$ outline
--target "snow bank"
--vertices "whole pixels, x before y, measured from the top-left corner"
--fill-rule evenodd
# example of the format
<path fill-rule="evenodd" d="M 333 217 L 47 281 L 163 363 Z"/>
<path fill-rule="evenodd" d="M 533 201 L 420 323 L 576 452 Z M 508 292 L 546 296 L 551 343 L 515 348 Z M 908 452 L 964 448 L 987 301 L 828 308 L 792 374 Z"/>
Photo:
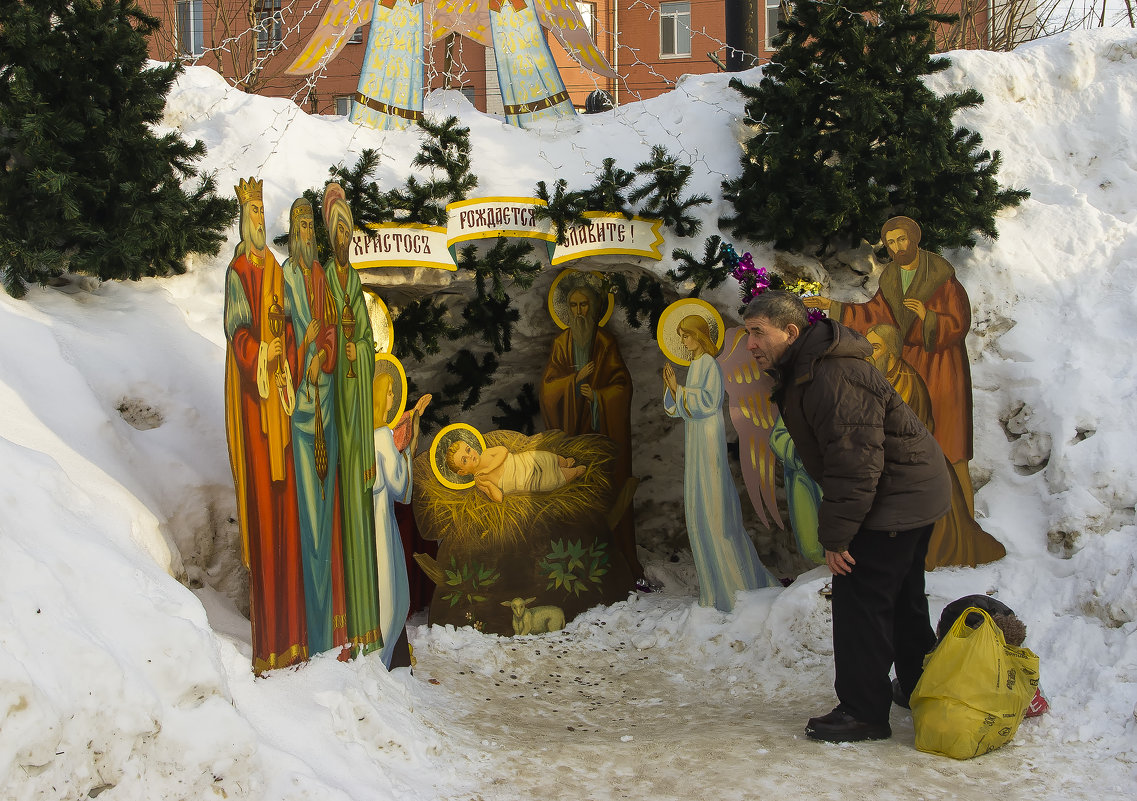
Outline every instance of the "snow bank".
<path fill-rule="evenodd" d="M 325 659 L 260 681 L 251 677 L 243 578 L 234 556 L 233 500 L 222 425 L 223 338 L 220 320 L 226 251 L 172 280 L 35 289 L 21 303 L 0 296 L 0 395 L 6 413 L 0 421 L 0 495 L 0 794 L 7 798 L 134 798 L 405 799 L 473 796 L 508 764 L 539 769 L 529 750 L 495 754 L 494 740 L 477 736 L 482 698 L 462 679 L 435 685 L 399 670 L 389 675 L 369 659 L 346 665 Z M 949 254 L 972 298 L 976 327 L 970 340 L 975 388 L 977 506 L 985 527 L 1008 546 L 1008 558 L 977 570 L 939 570 L 928 579 L 934 613 L 960 594 L 993 590 L 1025 618 L 1054 712 L 1022 730 L 1016 742 L 1034 760 L 1061 759 L 1064 797 L 1119 797 L 1117 775 L 1136 777 L 1137 745 L 1137 431 L 1129 420 L 1135 393 L 1137 256 L 1137 35 L 1109 30 L 1059 37 L 1006 54 L 963 52 L 931 83 L 941 92 L 975 85 L 987 101 L 959 119 L 1004 154 L 1003 182 L 1032 191 L 1031 199 L 1001 218 L 999 240 Z M 646 554 L 649 574 L 665 579 L 667 590 L 584 615 L 548 643 L 581 655 L 621 647 L 647 671 L 699 665 L 698 692 L 743 704 L 788 697 L 819 713 L 830 698 L 831 656 L 822 572 L 813 570 L 788 590 L 749 593 L 731 616 L 698 607 L 687 555 L 674 564 L 663 547 Z M 696 166 L 692 190 L 718 197 L 718 182 L 737 173 L 740 104 L 723 75 L 689 77 L 668 95 L 534 131 L 519 131 L 473 111 L 457 92 L 432 94 L 427 112 L 459 114 L 470 127 L 479 194 L 528 194 L 539 179 L 585 185 L 607 155 L 631 167 L 659 144 Z M 271 236 L 284 231 L 290 200 L 368 147 L 381 151 L 380 183 L 401 184 L 420 141 L 414 132 L 379 134 L 335 118 L 306 116 L 292 103 L 233 92 L 214 72 L 190 68 L 171 94 L 166 124 L 210 148 L 206 166 L 225 188 L 250 175 L 263 176 Z M 472 677 L 491 678 L 507 668 L 506 642 L 471 631 L 413 629 L 422 659 L 458 660 Z M 664 526 L 666 488 L 674 488 L 682 464 L 651 459 L 656 488 L 644 499 L 652 525 Z M 815 772 L 834 756 L 779 735 L 797 770 Z M 637 381 L 659 381 L 651 343 L 635 346 Z M 665 706 L 692 688 L 660 674 L 654 697 Z M 708 235 L 722 209 L 718 201 L 701 210 Z M 1113 758 L 1110 770 L 1080 763 L 1082 758 Z M 871 776 L 845 779 L 871 795 Z M 886 754 L 902 761 L 912 749 L 902 743 Z M 671 237 L 663 250 L 702 245 Z M 726 287 L 714 299 L 729 308 L 736 298 Z M 647 525 L 645 542 L 660 542 Z"/>

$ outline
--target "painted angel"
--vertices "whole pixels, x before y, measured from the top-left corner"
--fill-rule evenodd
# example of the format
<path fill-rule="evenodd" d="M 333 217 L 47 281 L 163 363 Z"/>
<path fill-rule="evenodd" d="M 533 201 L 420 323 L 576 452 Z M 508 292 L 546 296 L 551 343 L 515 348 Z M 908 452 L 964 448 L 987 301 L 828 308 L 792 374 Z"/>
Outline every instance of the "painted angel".
<path fill-rule="evenodd" d="M 312 37 L 286 73 L 297 75 L 311 74 L 333 59 L 361 25 L 371 22 L 364 63 L 349 119 L 380 129 L 406 128 L 409 123 L 421 121 L 423 105 L 423 32 L 428 16 L 435 41 L 453 32 L 495 50 L 498 78 L 508 122 L 523 127 L 544 119 L 572 116 L 575 112 L 540 26 L 548 28 L 582 66 L 605 77 L 617 77 L 592 41 L 582 17 L 572 0 L 360 0 L 333 0 Z"/>
<path fill-rule="evenodd" d="M 743 327 L 731 327 L 725 333 L 724 346 L 717 359 L 723 373 L 731 421 L 739 437 L 739 452 L 744 481 L 750 500 L 763 525 L 785 528 L 778 509 L 776 495 L 775 455 L 770 446 L 771 433 L 778 418 L 778 411 L 769 399 L 774 380 L 760 370 L 746 346 L 747 333 Z"/>

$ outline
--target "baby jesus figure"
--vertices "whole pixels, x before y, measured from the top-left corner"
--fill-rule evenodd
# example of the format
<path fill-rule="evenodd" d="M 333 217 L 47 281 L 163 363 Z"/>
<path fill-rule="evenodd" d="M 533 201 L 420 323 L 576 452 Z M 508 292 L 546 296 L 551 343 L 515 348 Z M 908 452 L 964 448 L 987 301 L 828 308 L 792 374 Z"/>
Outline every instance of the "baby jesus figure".
<path fill-rule="evenodd" d="M 445 456 L 446 466 L 460 476 L 474 476 L 475 486 L 495 502 L 501 502 L 505 495 L 515 492 L 551 492 L 580 477 L 586 470 L 585 466 L 576 464 L 575 459 L 563 457 L 549 451 L 536 450 L 512 453 L 503 446 L 490 447 L 479 453 L 463 440 L 457 439 L 448 448 Z"/>

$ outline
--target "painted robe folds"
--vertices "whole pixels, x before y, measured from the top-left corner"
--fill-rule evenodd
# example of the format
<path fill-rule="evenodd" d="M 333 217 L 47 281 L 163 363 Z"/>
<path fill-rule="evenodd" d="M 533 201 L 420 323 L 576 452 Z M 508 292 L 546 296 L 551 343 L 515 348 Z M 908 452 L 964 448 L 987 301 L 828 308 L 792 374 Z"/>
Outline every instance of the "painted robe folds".
<path fill-rule="evenodd" d="M 403 129 L 423 119 L 423 33 L 424 7 L 421 0 L 375 0 L 366 50 L 366 54 L 350 116 L 352 122 L 364 124 L 377 129 Z"/>
<path fill-rule="evenodd" d="M 305 607 L 291 429 L 292 377 L 296 372 L 294 332 L 281 267 L 268 249 L 263 258 L 243 252 L 236 256 L 227 270 L 224 322 L 228 344 L 226 364 L 226 420 L 229 449 L 237 492 L 239 521 L 242 535 L 242 553 L 250 572 L 250 595 L 254 673 L 258 674 L 305 660 L 308 656 Z M 270 315 L 275 315 L 284 343 L 284 358 L 270 363 L 266 352 L 273 338 Z"/>
<path fill-rule="evenodd" d="M 739 498 L 727 461 L 724 419 L 722 412 L 724 392 L 722 371 L 714 358 L 705 352 L 691 363 L 685 385 L 678 388 L 677 398 L 669 389 L 665 391 L 664 408 L 668 416 L 682 418 L 685 430 L 684 497 L 687 528 L 700 585 L 700 604 L 728 612 L 733 610 L 736 592 L 769 586 L 774 580 L 761 563 L 754 546 L 743 526 Z"/>
<path fill-rule="evenodd" d="M 331 304 L 324 268 L 316 261 L 308 271 L 303 269 L 295 259 L 285 261 L 283 270 L 294 327 L 301 340 L 297 350 L 296 391 L 295 409 L 292 416 L 292 432 L 304 582 L 309 652 L 315 654 L 346 645 L 347 641 L 339 499 L 336 480 L 339 451 L 334 402 L 333 378 L 336 355 L 335 309 Z M 314 385 L 308 382 L 309 365 L 315 360 L 322 365 Z M 304 336 L 313 320 L 318 322 L 315 338 L 306 342 Z M 319 362 L 321 350 L 328 356 Z"/>
<path fill-rule="evenodd" d="M 915 369 L 927 386 L 935 425 L 934 435 L 951 464 L 972 459 L 972 387 L 969 363 L 964 341 L 971 324 L 970 304 L 965 290 L 955 277 L 954 268 L 940 256 L 920 249 L 917 269 L 906 292 L 903 288 L 900 268 L 893 262 L 886 266 L 881 274 L 878 291 L 866 304 L 833 304 L 832 316 L 862 334 L 876 324 L 886 323 L 898 327 L 903 339 L 901 358 Z M 917 314 L 904 306 L 904 300 L 910 298 L 921 300 L 928 311 L 922 323 Z"/>
<path fill-rule="evenodd" d="M 328 271 L 328 285 L 337 320 L 337 354 L 334 375 L 335 416 L 339 443 L 339 472 L 348 639 L 355 651 L 370 652 L 381 646 L 379 619 L 374 520 L 371 492 L 375 479 L 375 456 L 373 434 L 372 383 L 374 370 L 374 343 L 360 279 L 349 265 L 341 273 L 337 267 Z M 355 343 L 356 359 L 350 362 L 345 351 L 348 340 Z M 354 330 L 343 321 L 345 307 L 350 308 Z"/>
<path fill-rule="evenodd" d="M 377 474 L 373 489 L 376 553 L 380 598 L 380 624 L 383 642 L 381 657 L 386 667 L 390 668 L 395 647 L 408 616 L 410 607 L 410 594 L 406 558 L 394 508 L 395 503 L 410 504 L 413 485 L 413 472 L 411 456 L 408 452 L 400 452 L 396 446 L 392 430 L 386 426 L 380 426 L 374 433 L 374 440 Z"/>
<path fill-rule="evenodd" d="M 564 330 L 555 338 L 542 380 L 539 397 L 544 426 L 548 430 L 560 429 L 573 436 L 595 433 L 610 437 L 617 445 L 617 457 L 613 469 L 613 480 L 618 491 L 632 477 L 632 456 L 630 422 L 633 387 L 630 375 L 614 337 L 601 327 L 594 334 L 591 350 L 585 353 L 577 353 L 569 330 Z M 614 530 L 615 540 L 636 579 L 644 574 L 636 552 L 633 510 L 630 504 Z M 590 361 L 596 365 L 593 373 L 585 380 L 593 389 L 593 399 L 589 400 L 581 394 L 575 375 Z"/>

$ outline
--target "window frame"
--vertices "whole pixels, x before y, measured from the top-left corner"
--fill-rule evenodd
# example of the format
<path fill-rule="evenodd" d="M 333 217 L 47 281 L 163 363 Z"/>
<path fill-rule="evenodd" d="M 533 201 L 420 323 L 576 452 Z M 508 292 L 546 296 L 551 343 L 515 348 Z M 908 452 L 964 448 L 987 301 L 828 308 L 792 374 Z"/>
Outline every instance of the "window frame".
<path fill-rule="evenodd" d="M 784 0 L 766 0 L 764 25 L 765 25 L 763 44 L 764 49 L 769 50 L 773 49 L 771 43 L 772 38 L 778 33 L 777 22 L 786 20 L 786 6 Z M 772 19 L 772 12 L 775 14 Z"/>
<path fill-rule="evenodd" d="M 282 0 L 256 0 L 255 4 L 257 45 L 256 46 L 257 52 L 273 52 L 280 48 L 283 38 L 283 27 Z"/>
<path fill-rule="evenodd" d="M 585 23 L 585 27 L 591 39 L 595 42 L 596 38 L 596 19 L 597 3 L 589 0 L 576 0 L 575 5 L 582 18 Z"/>
<path fill-rule="evenodd" d="M 670 0 L 666 2 L 661 2 L 659 7 L 660 19 L 660 59 L 691 58 L 692 51 L 691 3 L 687 0 Z M 686 52 L 680 51 L 680 32 L 683 27 L 686 31 Z M 666 42 L 669 32 L 672 42 Z M 670 22 L 670 31 L 665 29 Z M 668 50 L 668 46 L 673 49 Z"/>
<path fill-rule="evenodd" d="M 175 0 L 175 18 L 174 23 L 177 52 L 179 56 L 196 57 L 204 54 L 204 0 Z"/>

